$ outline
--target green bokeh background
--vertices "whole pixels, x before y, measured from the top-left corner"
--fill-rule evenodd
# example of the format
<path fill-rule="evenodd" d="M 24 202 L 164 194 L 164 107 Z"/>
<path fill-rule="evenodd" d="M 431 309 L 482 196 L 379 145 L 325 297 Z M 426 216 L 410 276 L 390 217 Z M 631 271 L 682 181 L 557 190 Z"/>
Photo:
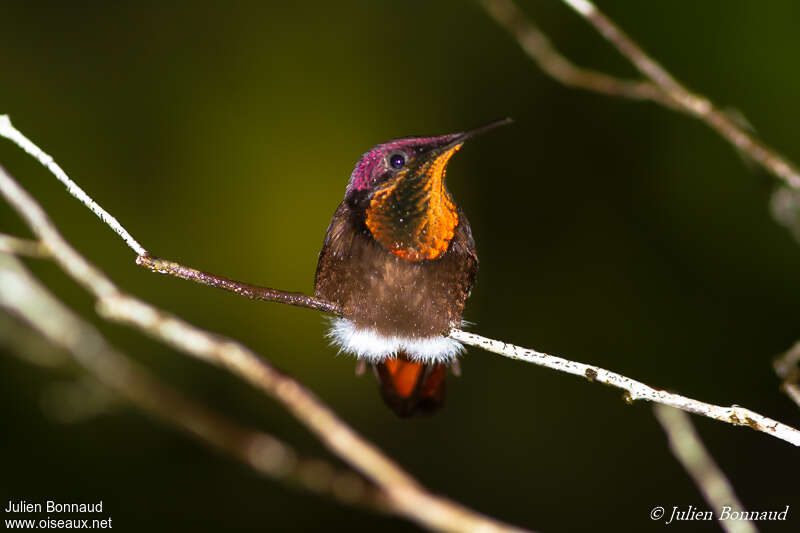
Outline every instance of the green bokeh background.
<path fill-rule="evenodd" d="M 465 315 L 475 332 L 601 366 L 686 395 L 721 404 L 738 403 L 798 426 L 800 413 L 778 390 L 770 359 L 800 336 L 800 247 L 769 216 L 768 199 L 775 183 L 703 124 L 655 105 L 618 100 L 562 87 L 544 75 L 474 2 L 304 2 L 295 3 L 43 3 L 0 6 L 0 108 L 154 253 L 251 283 L 309 292 L 324 232 L 356 159 L 372 145 L 398 136 L 448 133 L 511 115 L 516 124 L 470 142 L 449 165 L 448 186 L 471 220 L 482 267 Z M 132 253 L 34 161 L 6 141 L 0 143 L 0 163 L 40 200 L 69 240 L 124 288 L 205 328 L 239 339 L 306 384 L 348 421 L 432 489 L 505 521 L 544 531 L 662 531 L 666 526 L 648 518 L 654 505 L 708 508 L 671 453 L 648 404 L 625 405 L 619 392 L 572 377 L 472 350 L 462 360 L 463 377 L 451 379 L 447 409 L 433 418 L 398 420 L 381 403 L 373 378 L 353 376 L 354 362 L 326 345 L 324 319 L 315 312 L 249 301 L 185 282 L 149 274 L 134 265 Z M 58 424 L 41 405 L 53 385 L 71 378 L 67 372 L 44 372 L 8 356 L 0 359 L 0 499 L 103 501 L 117 531 L 320 531 L 407 531 L 414 527 L 401 520 L 362 512 L 266 479 L 171 428 L 127 406 L 78 423 Z M 762 138 L 797 162 L 800 76 L 797 69 L 799 4 L 787 1 L 605 1 L 598 4 L 687 85 L 744 114 Z M 279 406 L 234 378 L 96 317 L 89 297 L 49 263 L 27 262 L 52 290 L 100 328 L 117 345 L 179 389 L 237 420 L 274 433 L 309 455 L 327 456 L 324 449 Z M 762 531 L 799 530 L 798 450 L 756 432 L 695 418 L 700 433 L 750 510 L 792 507 L 787 523 L 763 524 Z M 628 77 L 636 74 L 593 30 L 558 1 L 521 1 L 523 7 L 574 61 Z M 19 220 L 5 207 L 0 209 L 0 231 L 28 235 Z M 683 531 L 718 531 L 714 522 L 672 525 Z"/>

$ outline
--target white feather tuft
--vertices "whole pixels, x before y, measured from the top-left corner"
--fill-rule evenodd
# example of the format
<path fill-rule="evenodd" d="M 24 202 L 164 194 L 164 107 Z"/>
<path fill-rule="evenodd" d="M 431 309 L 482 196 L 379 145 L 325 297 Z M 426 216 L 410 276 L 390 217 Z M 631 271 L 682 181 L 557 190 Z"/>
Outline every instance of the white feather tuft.
<path fill-rule="evenodd" d="M 459 342 L 451 338 L 443 336 L 437 336 L 422 338 L 413 338 L 394 336 L 384 336 L 371 329 L 357 328 L 350 320 L 343 318 L 336 318 L 331 321 L 331 327 L 327 335 L 331 339 L 331 343 L 339 348 L 340 352 L 346 352 L 371 362 L 380 362 L 386 359 L 395 357 L 399 351 L 403 351 L 411 360 L 428 363 L 446 363 L 453 360 L 464 351 L 464 346 Z"/>

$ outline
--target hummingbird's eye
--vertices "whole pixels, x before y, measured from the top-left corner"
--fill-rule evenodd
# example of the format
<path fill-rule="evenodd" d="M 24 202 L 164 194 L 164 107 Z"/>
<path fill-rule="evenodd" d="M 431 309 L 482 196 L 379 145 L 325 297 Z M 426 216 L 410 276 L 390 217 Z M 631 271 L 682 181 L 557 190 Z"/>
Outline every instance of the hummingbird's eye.
<path fill-rule="evenodd" d="M 400 153 L 396 153 L 389 156 L 389 163 L 391 167 L 395 169 L 399 169 L 403 167 L 406 162 L 406 156 Z"/>

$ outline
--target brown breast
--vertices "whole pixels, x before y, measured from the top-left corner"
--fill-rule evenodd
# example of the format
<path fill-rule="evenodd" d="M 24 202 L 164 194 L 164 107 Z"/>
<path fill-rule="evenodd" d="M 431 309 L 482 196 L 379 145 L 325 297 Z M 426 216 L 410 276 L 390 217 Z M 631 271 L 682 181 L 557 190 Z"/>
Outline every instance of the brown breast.
<path fill-rule="evenodd" d="M 394 255 L 373 239 L 364 223 L 363 214 L 359 215 L 343 202 L 337 210 L 329 227 L 319 258 L 315 280 L 315 295 L 336 303 L 342 308 L 344 317 L 350 320 L 358 327 L 373 329 L 386 336 L 392 335 L 415 338 L 446 334 L 451 328 L 460 326 L 465 301 L 475 280 L 478 264 L 475 248 L 468 222 L 462 211 L 458 211 L 459 222 L 447 251 L 436 259 L 408 262 Z"/>

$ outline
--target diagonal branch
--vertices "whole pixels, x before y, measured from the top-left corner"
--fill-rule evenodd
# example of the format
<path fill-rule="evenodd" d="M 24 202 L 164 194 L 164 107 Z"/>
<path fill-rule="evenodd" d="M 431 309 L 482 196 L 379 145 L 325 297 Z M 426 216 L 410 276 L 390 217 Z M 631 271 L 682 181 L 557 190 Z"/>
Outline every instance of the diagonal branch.
<path fill-rule="evenodd" d="M 106 318 L 135 327 L 150 336 L 204 362 L 226 369 L 279 402 L 315 435 L 331 451 L 378 486 L 386 494 L 387 506 L 396 513 L 429 529 L 440 531 L 456 531 L 517 532 L 522 530 L 504 524 L 429 492 L 374 445 L 362 437 L 337 416 L 331 409 L 300 383 L 276 369 L 263 358 L 235 341 L 203 330 L 119 290 L 109 278 L 72 248 L 63 238 L 38 203 L 0 167 L 0 193 L 50 251 L 55 262 L 95 297 L 98 311 Z"/>
<path fill-rule="evenodd" d="M 654 411 L 657 419 L 667 434 L 671 451 L 687 471 L 703 495 L 705 500 L 714 511 L 721 528 L 728 533 L 759 533 L 755 525 L 750 519 L 732 520 L 722 519 L 720 514 L 724 507 L 728 507 L 731 512 L 741 513 L 745 509 L 737 497 L 731 484 L 704 446 L 691 421 L 689 416 L 679 410 L 656 404 Z"/>
<path fill-rule="evenodd" d="M 20 261 L 10 255 L 0 253 L 0 311 L 4 308 L 23 319 L 54 345 L 66 350 L 74 360 L 101 383 L 135 405 L 237 459 L 264 476 L 293 483 L 309 490 L 326 493 L 343 502 L 385 511 L 384 495 L 350 471 L 342 471 L 321 460 L 300 458 L 291 447 L 269 434 L 241 426 L 202 406 L 163 384 L 149 372 L 110 345 L 97 329 L 80 317 L 51 294 L 27 271 Z M 63 357 L 62 363 L 70 360 Z"/>
<path fill-rule="evenodd" d="M 800 447 L 800 431 L 794 428 L 740 406 L 723 407 L 707 403 L 652 387 L 641 382 L 602 368 L 569 360 L 528 349 L 460 330 L 451 330 L 450 337 L 465 344 L 477 347 L 503 356 L 579 376 L 624 390 L 626 401 L 645 400 L 659 403 L 735 425 L 747 426 Z"/>
<path fill-rule="evenodd" d="M 166 274 L 182 279 L 225 290 L 252 300 L 267 301 L 308 308 L 327 313 L 341 314 L 339 306 L 334 303 L 315 297 L 301 293 L 285 291 L 262 287 L 228 279 L 217 275 L 197 270 L 172 261 L 153 257 L 149 255 L 139 255 L 136 260 L 137 264 L 157 273 Z"/>
<path fill-rule="evenodd" d="M 739 150 L 772 174 L 781 179 L 793 188 L 800 189 L 800 172 L 793 164 L 742 128 L 704 96 L 692 93 L 652 58 L 589 0 L 562 0 L 584 18 L 650 81 L 635 82 L 623 80 L 593 71 L 576 67 L 553 48 L 544 36 L 523 14 L 512 0 L 480 0 L 482 5 L 492 17 L 514 36 L 518 43 L 547 74 L 563 84 L 606 94 L 640 100 L 647 99 L 657 102 L 669 108 L 683 111 L 704 122 Z"/>

